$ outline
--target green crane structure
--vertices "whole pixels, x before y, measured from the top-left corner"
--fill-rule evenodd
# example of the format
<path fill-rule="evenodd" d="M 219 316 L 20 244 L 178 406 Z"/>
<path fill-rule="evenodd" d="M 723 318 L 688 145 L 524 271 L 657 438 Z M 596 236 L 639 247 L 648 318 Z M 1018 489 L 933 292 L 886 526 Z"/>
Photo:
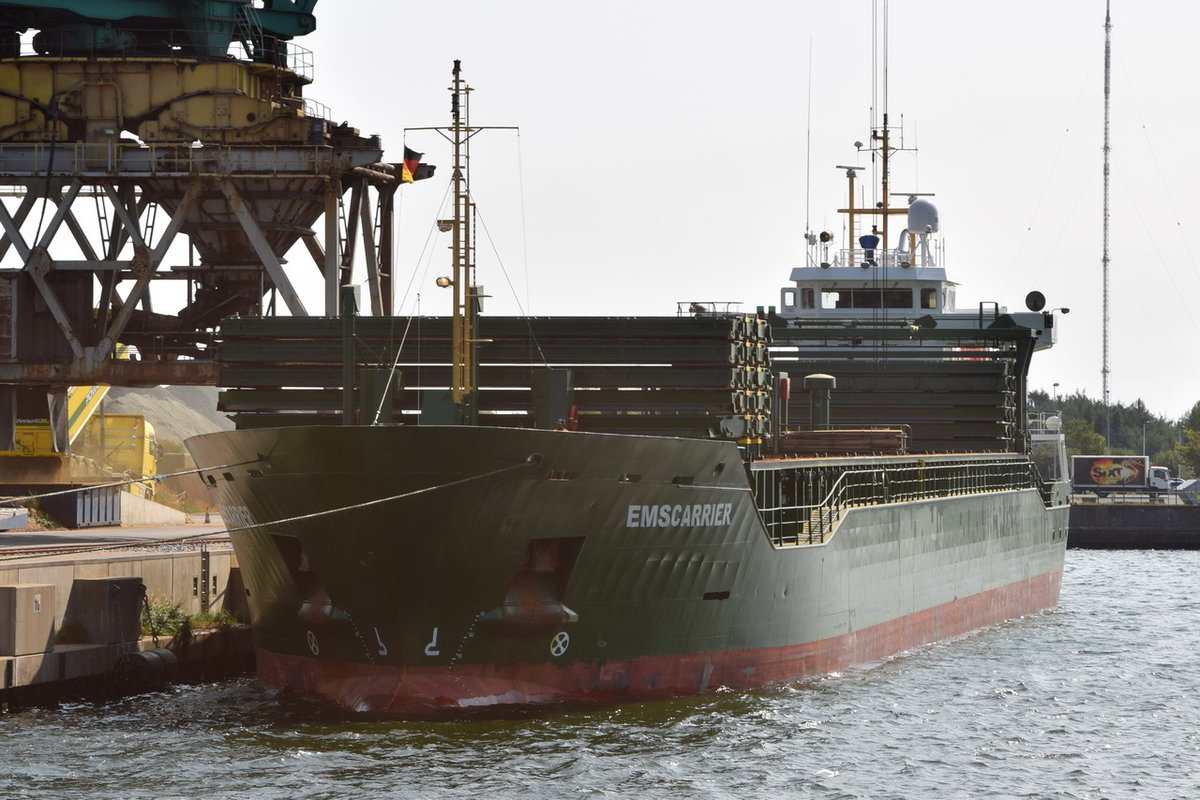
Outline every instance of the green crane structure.
<path fill-rule="evenodd" d="M 314 0 L 27 0 L 0 4 L 0 452 L 11 449 L 17 420 L 52 420 L 69 386 L 106 385 L 214 384 L 218 381 L 213 345 L 225 317 L 339 315 L 341 287 L 362 282 L 371 313 L 391 314 L 393 202 L 397 188 L 415 177 L 398 163 L 386 163 L 380 139 L 331 120 L 329 111 L 303 94 L 312 81 L 311 54 L 292 40 L 315 30 Z M 306 269 L 320 275 L 323 307 L 309 309 L 295 288 L 295 272 Z M 186 289 L 165 293 L 182 307 L 162 303 L 164 280 Z M 120 347 L 132 347 L 137 358 L 117 358 Z M 297 244 L 310 258 L 286 258 Z"/>
<path fill-rule="evenodd" d="M 19 35 L 31 29 L 39 30 L 32 45 L 41 56 L 149 55 L 171 53 L 210 59 L 227 55 L 231 43 L 238 40 L 254 61 L 271 61 L 283 56 L 279 43 L 313 32 L 317 24 L 312 12 L 317 0 L 266 0 L 261 7 L 255 7 L 251 0 L 28 0 L 0 5 L 0 55 L 19 55 Z"/>

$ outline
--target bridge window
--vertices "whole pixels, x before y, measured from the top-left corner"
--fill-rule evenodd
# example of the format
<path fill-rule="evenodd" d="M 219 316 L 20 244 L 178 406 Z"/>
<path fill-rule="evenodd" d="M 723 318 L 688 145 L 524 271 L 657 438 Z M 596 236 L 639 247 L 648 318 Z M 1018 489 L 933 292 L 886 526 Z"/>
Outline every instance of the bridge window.
<path fill-rule="evenodd" d="M 911 309 L 913 305 L 912 291 L 908 288 L 854 288 L 838 289 L 828 288 L 821 291 L 821 304 L 823 309 Z"/>
<path fill-rule="evenodd" d="M 937 309 L 937 296 L 938 292 L 936 288 L 921 288 L 921 308 L 926 309 Z"/>
<path fill-rule="evenodd" d="M 795 288 L 783 288 L 782 293 L 781 301 L 782 306 L 785 310 L 792 311 L 798 308 L 807 309 L 811 309 L 815 308 L 815 291 L 811 288 L 803 288 L 798 290 Z"/>

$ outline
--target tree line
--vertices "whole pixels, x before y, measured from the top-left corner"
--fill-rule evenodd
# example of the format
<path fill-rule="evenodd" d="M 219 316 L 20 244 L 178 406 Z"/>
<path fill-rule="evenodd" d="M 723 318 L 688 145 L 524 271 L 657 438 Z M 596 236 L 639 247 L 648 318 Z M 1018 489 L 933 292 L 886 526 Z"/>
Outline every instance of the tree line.
<path fill-rule="evenodd" d="M 1110 404 L 1106 410 L 1102 401 L 1089 398 L 1081 393 L 1053 398 L 1044 391 L 1034 390 L 1029 393 L 1029 408 L 1031 412 L 1057 413 L 1062 418 L 1068 455 L 1101 454 L 1134 455 L 1147 454 L 1154 464 L 1168 467 L 1174 475 L 1188 478 L 1200 476 L 1200 402 L 1196 403 L 1182 419 L 1174 420 L 1150 413 L 1140 399 L 1134 404 Z"/>

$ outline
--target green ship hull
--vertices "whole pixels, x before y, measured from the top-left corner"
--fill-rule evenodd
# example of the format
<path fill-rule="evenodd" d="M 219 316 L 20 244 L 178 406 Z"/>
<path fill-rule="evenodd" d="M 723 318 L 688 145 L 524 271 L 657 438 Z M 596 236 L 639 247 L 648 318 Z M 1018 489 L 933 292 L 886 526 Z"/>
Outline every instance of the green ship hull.
<path fill-rule="evenodd" d="M 554 703 L 601 703 L 777 685 L 844 668 L 1055 606 L 1061 581 L 1069 508 L 1040 482 L 1026 457 L 1014 454 L 751 459 L 732 441 L 487 427 L 409 426 L 306 426 L 224 432 L 192 438 L 187 445 L 215 491 L 233 539 L 251 607 L 262 682 L 361 711 L 413 716 Z"/>

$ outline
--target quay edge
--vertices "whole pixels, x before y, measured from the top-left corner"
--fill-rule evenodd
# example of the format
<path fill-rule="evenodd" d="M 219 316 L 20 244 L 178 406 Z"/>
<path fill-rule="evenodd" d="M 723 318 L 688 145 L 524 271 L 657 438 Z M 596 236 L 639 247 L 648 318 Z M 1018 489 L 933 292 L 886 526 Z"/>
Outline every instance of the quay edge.
<path fill-rule="evenodd" d="M 1166 549 L 1177 550 L 1200 549 L 1200 506 L 1178 504 L 1144 503 L 1131 504 L 1094 502 L 1071 504 L 1067 547 L 1079 549 Z"/>
<path fill-rule="evenodd" d="M 166 551 L 139 548 L 139 542 L 130 542 L 130 550 L 14 558 L 15 552 L 0 541 L 0 708 L 25 707 L 78 698 L 100 699 L 162 688 L 171 683 L 214 679 L 252 673 L 255 664 L 250 626 L 243 624 L 193 632 L 181 637 L 142 635 L 142 598 L 179 604 L 184 613 L 196 615 L 206 603 L 210 610 L 224 609 L 244 621 L 244 591 L 233 551 L 223 544 Z M 210 592 L 201 597 L 202 578 Z"/>

